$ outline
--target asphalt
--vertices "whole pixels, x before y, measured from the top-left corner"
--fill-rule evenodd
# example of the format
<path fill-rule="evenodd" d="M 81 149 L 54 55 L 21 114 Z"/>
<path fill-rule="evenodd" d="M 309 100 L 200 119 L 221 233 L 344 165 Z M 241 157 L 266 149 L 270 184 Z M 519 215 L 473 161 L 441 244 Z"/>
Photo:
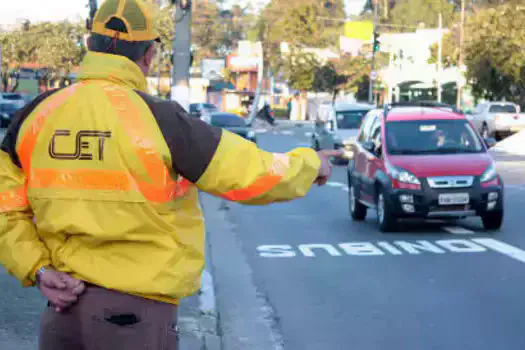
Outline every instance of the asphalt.
<path fill-rule="evenodd" d="M 364 223 L 353 223 L 349 217 L 345 167 L 337 167 L 329 186 L 313 189 L 307 197 L 291 203 L 259 207 L 251 207 L 221 203 L 226 224 L 209 227 L 213 268 L 217 289 L 217 301 L 223 335 L 232 338 L 230 349 L 285 349 L 289 350 L 354 349 L 364 350 L 389 349 L 412 350 L 429 349 L 516 350 L 525 348 L 525 337 L 522 329 L 525 300 L 522 296 L 524 287 L 525 239 L 522 234 L 520 217 L 525 200 L 525 186 L 513 177 L 507 192 L 504 230 L 497 233 L 484 232 L 478 218 L 450 223 L 408 223 L 397 233 L 383 234 L 378 231 L 372 210 Z M 308 126 L 260 134 L 260 146 L 270 151 L 285 151 L 297 146 L 308 145 L 309 130 Z M 251 326 L 267 332 L 262 336 L 249 331 Z M 498 167 L 503 174 L 508 171 L 508 165 L 503 163 Z M 254 315 L 253 308 L 256 303 L 260 312 Z M 246 313 L 231 311 L 245 308 Z"/>
<path fill-rule="evenodd" d="M 397 233 L 383 234 L 378 231 L 372 210 L 364 223 L 353 223 L 349 217 L 345 167 L 336 167 L 329 186 L 313 189 L 305 198 L 289 203 L 258 207 L 249 207 L 202 195 L 207 225 L 212 290 L 206 302 L 207 287 L 200 295 L 185 301 L 181 307 L 183 325 L 182 332 L 194 334 L 181 349 L 202 350 L 204 338 L 216 349 L 235 350 L 352 350 L 422 350 L 464 350 L 525 349 L 525 337 L 523 333 L 525 239 L 520 218 L 525 204 L 525 179 L 521 170 L 523 160 L 498 157 L 498 168 L 507 182 L 505 223 L 501 233 L 484 232 L 478 219 L 447 223 L 408 223 Z M 34 289 L 22 289 L 16 281 L 0 268 L 0 350 L 35 349 L 39 315 L 45 302 Z M 280 152 L 308 144 L 311 126 L 280 125 L 276 130 L 260 125 L 259 143 L 264 149 Z"/>

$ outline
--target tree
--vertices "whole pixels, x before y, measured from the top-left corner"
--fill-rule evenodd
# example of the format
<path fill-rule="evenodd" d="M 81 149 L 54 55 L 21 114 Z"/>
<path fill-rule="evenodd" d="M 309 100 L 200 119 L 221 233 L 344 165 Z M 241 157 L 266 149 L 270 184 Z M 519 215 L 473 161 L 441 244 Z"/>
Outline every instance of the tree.
<path fill-rule="evenodd" d="M 401 0 L 396 4 L 391 12 L 391 20 L 393 24 L 416 27 L 421 23 L 424 23 L 426 27 L 432 27 L 434 28 L 438 26 L 438 14 L 441 12 L 443 16 L 443 23 L 445 27 L 455 20 L 455 6 L 447 0 Z"/>
<path fill-rule="evenodd" d="M 6 91 L 10 90 L 15 92 L 18 87 L 18 75 L 21 65 L 32 62 L 34 62 L 37 56 L 38 40 L 34 39 L 40 34 L 27 22 L 23 28 L 12 32 L 4 33 L 0 35 L 0 43 L 2 46 L 3 56 L 3 60 L 1 69 L 3 90 Z M 10 85 L 10 77 L 12 81 Z"/>
<path fill-rule="evenodd" d="M 452 29 L 452 31 L 444 35 L 443 39 L 442 58 L 443 67 L 457 66 L 459 59 L 460 48 L 459 37 L 459 29 L 457 26 Z M 438 59 L 438 45 L 437 43 L 431 46 L 431 57 L 428 63 L 437 63 Z"/>
<path fill-rule="evenodd" d="M 35 31 L 39 33 L 37 56 L 38 63 L 46 68 L 49 73 L 44 79 L 58 79 L 60 82 L 60 86 L 64 86 L 69 79 L 69 75 L 75 67 L 79 65 L 86 52 L 86 49 L 83 44 L 83 38 L 86 31 L 85 24 L 81 22 L 75 23 L 71 23 L 66 21 L 55 23 L 43 23 L 35 26 Z"/>
<path fill-rule="evenodd" d="M 488 8 L 479 12 L 468 21 L 467 30 L 469 37 L 465 47 L 465 60 L 468 70 L 467 75 L 472 84 L 474 95 L 478 98 L 485 98 L 491 100 L 500 100 L 504 98 L 525 105 L 525 53 L 522 49 L 525 45 L 525 32 L 522 27 L 525 20 L 525 6 L 503 5 L 494 8 Z"/>
<path fill-rule="evenodd" d="M 310 91 L 314 89 L 315 75 L 315 70 L 319 67 L 319 63 L 313 54 L 303 53 L 296 50 L 292 50 L 291 54 L 287 55 L 284 61 L 283 68 L 283 73 L 285 78 L 293 89 L 301 91 Z"/>
<path fill-rule="evenodd" d="M 337 95 L 343 88 L 345 83 L 348 81 L 349 77 L 348 76 L 337 71 L 337 69 L 334 63 L 330 62 L 330 63 L 324 65 L 316 68 L 314 72 L 314 81 L 313 90 L 317 92 L 327 92 L 331 93 L 332 97 L 332 102 L 335 102 Z"/>

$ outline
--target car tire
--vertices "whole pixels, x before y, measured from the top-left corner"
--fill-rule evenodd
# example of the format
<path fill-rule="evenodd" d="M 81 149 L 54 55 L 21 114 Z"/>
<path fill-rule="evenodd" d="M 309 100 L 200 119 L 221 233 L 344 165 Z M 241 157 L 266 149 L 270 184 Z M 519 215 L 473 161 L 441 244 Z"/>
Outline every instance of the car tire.
<path fill-rule="evenodd" d="M 315 151 L 319 151 L 321 150 L 320 148 L 319 141 L 317 139 L 313 138 L 312 139 L 312 147 Z"/>
<path fill-rule="evenodd" d="M 351 181 L 350 174 L 349 177 L 349 181 L 348 185 L 349 189 L 349 209 L 351 217 L 355 221 L 362 221 L 366 218 L 367 212 L 367 207 L 361 203 L 358 199 L 356 195 L 356 191 Z"/>
<path fill-rule="evenodd" d="M 379 187 L 378 192 L 376 199 L 376 207 L 377 219 L 379 227 L 382 232 L 394 232 L 397 227 L 397 220 L 393 214 L 391 202 L 388 198 L 386 193 L 383 188 Z"/>
<path fill-rule="evenodd" d="M 486 230 L 496 231 L 501 229 L 503 222 L 504 215 L 502 210 L 498 211 L 485 213 L 481 218 L 482 218 L 483 225 Z"/>

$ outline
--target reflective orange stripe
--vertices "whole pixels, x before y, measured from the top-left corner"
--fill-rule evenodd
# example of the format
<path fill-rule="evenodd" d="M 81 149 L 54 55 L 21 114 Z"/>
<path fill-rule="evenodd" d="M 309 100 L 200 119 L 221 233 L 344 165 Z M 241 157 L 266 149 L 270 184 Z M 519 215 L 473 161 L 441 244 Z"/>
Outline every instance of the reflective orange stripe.
<path fill-rule="evenodd" d="M 245 188 L 230 191 L 220 195 L 222 197 L 229 200 L 234 201 L 243 201 L 252 199 L 257 197 L 269 191 L 278 184 L 281 180 L 283 176 L 271 175 L 267 175 L 262 177 L 257 180 L 251 185 Z"/>
<path fill-rule="evenodd" d="M 266 193 L 273 189 L 282 179 L 290 168 L 290 158 L 287 154 L 273 153 L 272 163 L 267 174 L 259 178 L 252 184 L 245 188 L 230 191 L 219 195 L 220 196 L 226 199 L 234 201 L 244 201 L 253 199 Z"/>
<path fill-rule="evenodd" d="M 32 175 L 30 171 L 31 169 L 31 158 L 39 135 L 44 125 L 46 120 L 51 113 L 68 99 L 83 83 L 78 83 L 67 88 L 48 98 L 39 110 L 33 122 L 23 136 L 23 137 L 18 148 L 18 153 L 20 161 L 28 180 L 31 180 Z"/>
<path fill-rule="evenodd" d="M 131 180 L 127 174 L 121 171 L 83 169 L 82 169 L 33 169 L 33 179 L 31 182 L 31 188 L 50 188 L 73 189 L 86 189 L 105 190 L 128 191 L 136 189 L 135 183 Z"/>
<path fill-rule="evenodd" d="M 112 105 L 119 117 L 125 130 L 130 137 L 137 155 L 147 172 L 152 182 L 142 181 L 135 176 L 135 179 L 140 190 L 148 200 L 156 202 L 167 202 L 185 195 L 191 184 L 188 180 L 180 177 L 178 181 L 173 180 L 169 171 L 155 147 L 153 140 L 145 137 L 144 132 L 144 127 L 139 112 L 133 105 L 128 95 L 127 91 L 113 85 L 105 85 L 104 90 Z"/>
<path fill-rule="evenodd" d="M 27 199 L 26 190 L 25 186 L 20 186 L 20 187 L 0 193 L 0 213 L 14 210 L 18 209 L 22 209 L 26 208 L 29 204 Z"/>
<path fill-rule="evenodd" d="M 28 178 L 29 186 L 33 188 L 51 188 L 124 191 L 140 191 L 148 201 L 163 203 L 185 195 L 191 184 L 188 180 L 180 177 L 178 181 L 173 181 L 169 172 L 155 148 L 152 140 L 144 137 L 142 122 L 138 111 L 132 104 L 126 91 L 121 88 L 110 85 L 104 86 L 104 90 L 114 107 L 126 131 L 130 136 L 138 157 L 144 166 L 150 179 L 144 182 L 126 171 L 83 169 L 31 169 L 31 157 L 39 135 L 48 116 L 71 96 L 79 86 L 86 83 L 80 83 L 72 86 L 52 97 L 43 106 L 21 141 L 18 152 L 22 166 Z"/>

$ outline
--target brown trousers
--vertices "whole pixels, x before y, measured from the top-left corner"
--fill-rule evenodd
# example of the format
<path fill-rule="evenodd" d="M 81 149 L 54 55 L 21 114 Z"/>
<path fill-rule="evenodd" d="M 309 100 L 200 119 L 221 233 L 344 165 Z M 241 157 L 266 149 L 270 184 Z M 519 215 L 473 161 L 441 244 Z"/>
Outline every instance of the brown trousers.
<path fill-rule="evenodd" d="M 52 307 L 47 307 L 41 318 L 39 344 L 39 350 L 177 350 L 176 316 L 177 306 L 154 301 L 93 286 L 89 286 L 80 298 L 78 303 L 64 313 L 56 313 Z"/>

